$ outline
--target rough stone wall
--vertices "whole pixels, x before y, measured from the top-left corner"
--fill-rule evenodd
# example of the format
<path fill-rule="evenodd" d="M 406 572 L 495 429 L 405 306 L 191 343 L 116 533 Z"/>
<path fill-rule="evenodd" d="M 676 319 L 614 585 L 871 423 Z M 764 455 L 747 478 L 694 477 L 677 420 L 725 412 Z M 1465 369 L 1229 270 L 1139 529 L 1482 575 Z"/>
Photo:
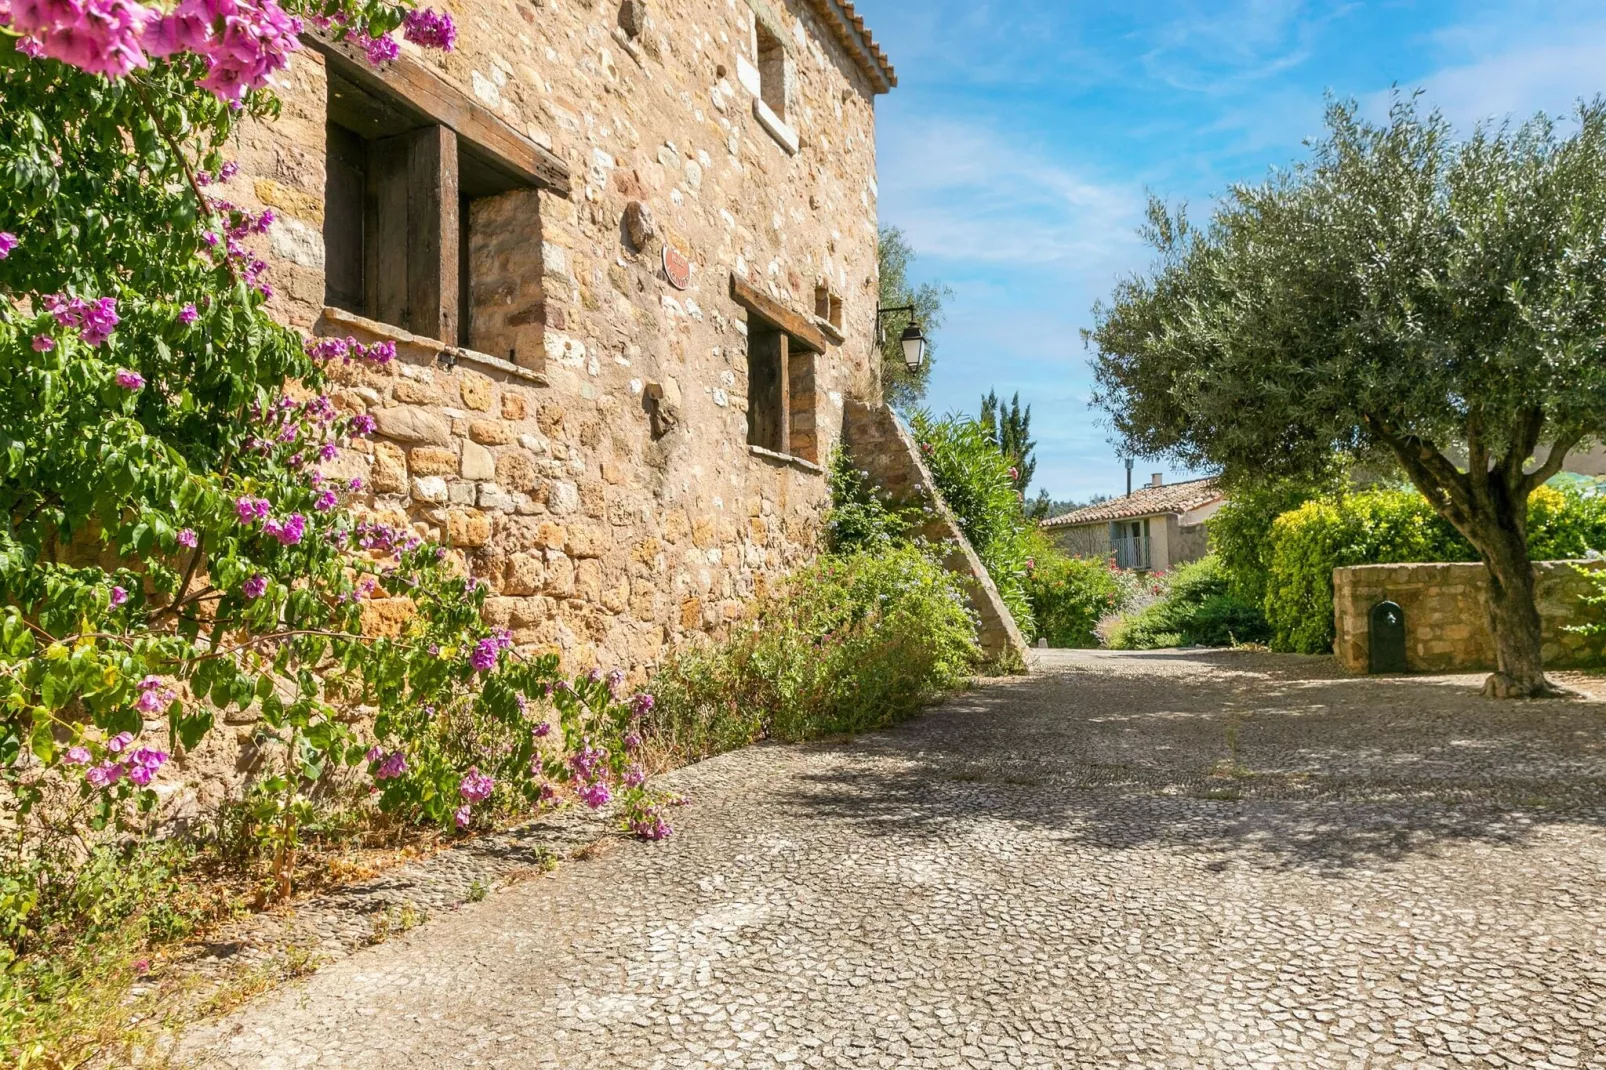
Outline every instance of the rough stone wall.
<path fill-rule="evenodd" d="M 1026 642 L 988 574 L 946 504 L 942 500 L 914 442 L 887 405 L 848 400 L 842 440 L 854 464 L 869 473 L 871 482 L 895 501 L 917 503 L 925 507 L 929 518 L 920 534 L 934 544 L 948 547 L 943 564 L 964 579 L 971 606 L 979 620 L 978 638 L 984 651 L 994 659 L 1012 660 L 1025 657 Z"/>
<path fill-rule="evenodd" d="M 861 72 L 801 0 L 763 4 L 783 30 L 791 58 L 786 120 L 799 136 L 795 156 L 755 119 L 749 73 L 758 61 L 753 8 L 744 0 L 656 0 L 632 6 L 631 37 L 613 0 L 461 0 L 449 4 L 461 30 L 456 52 L 443 56 L 403 49 L 515 129 L 555 153 L 570 167 L 573 194 L 517 192 L 472 207 L 473 294 L 463 296 L 473 354 L 324 307 L 325 63 L 314 50 L 302 50 L 284 80 L 282 120 L 243 128 L 235 150 L 243 171 L 220 192 L 244 207 L 274 207 L 279 221 L 262 245 L 272 264 L 272 313 L 303 331 L 399 340 L 400 358 L 385 370 L 342 368 L 337 403 L 376 415 L 381 433 L 340 460 L 330 474 L 364 479 L 371 509 L 410 520 L 464 550 L 468 567 L 493 586 L 488 615 L 525 643 L 559 650 L 572 665 L 619 664 L 639 673 L 688 635 L 719 630 L 772 578 L 814 552 L 828 491 L 819 466 L 756 454 L 746 445 L 746 313 L 728 297 L 732 272 L 798 313 L 812 313 L 818 286 L 842 296 L 844 341 L 816 359 L 813 384 L 795 383 L 794 428 L 820 459 L 840 437 L 845 397 L 879 397 L 873 325 L 877 288 L 873 91 Z M 660 266 L 666 240 L 692 263 L 689 288 L 674 290 Z M 625 215 L 635 201 L 656 221 L 645 241 L 634 241 Z M 404 608 L 375 605 L 375 626 Z"/>
<path fill-rule="evenodd" d="M 1047 529 L 1056 545 L 1067 554 L 1084 557 L 1107 557 L 1113 553 L 1110 536 L 1110 525 L 1106 522 L 1090 525 L 1061 527 Z"/>
<path fill-rule="evenodd" d="M 1407 665 L 1412 671 L 1441 672 L 1495 668 L 1495 653 L 1487 622 L 1488 575 L 1482 563 L 1441 563 L 1356 566 L 1334 570 L 1335 654 L 1350 671 L 1368 672 L 1371 609 L 1384 599 L 1401 605 L 1405 616 Z M 1594 590 L 1591 582 L 1572 562 L 1536 562 L 1537 594 L 1544 639 L 1543 654 L 1546 665 L 1556 667 L 1594 666 L 1604 663 L 1602 642 L 1566 630 L 1567 626 L 1600 619 L 1600 614 L 1583 605 L 1580 599 Z"/>

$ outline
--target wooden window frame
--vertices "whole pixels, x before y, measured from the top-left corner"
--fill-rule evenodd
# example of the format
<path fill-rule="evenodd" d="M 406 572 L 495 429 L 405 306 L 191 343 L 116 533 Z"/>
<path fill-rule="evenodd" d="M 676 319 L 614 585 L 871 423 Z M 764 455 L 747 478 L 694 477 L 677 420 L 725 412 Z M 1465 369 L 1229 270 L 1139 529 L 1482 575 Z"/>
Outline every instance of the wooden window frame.
<path fill-rule="evenodd" d="M 464 306 L 471 298 L 466 240 L 467 199 L 530 186 L 565 197 L 570 195 L 569 169 L 549 151 L 530 141 L 426 67 L 404 56 L 375 69 L 357 49 L 321 34 L 307 34 L 302 39 L 324 57 L 330 85 L 330 126 L 345 129 L 366 145 L 362 224 L 344 227 L 346 245 L 354 231 L 361 246 L 361 309 L 354 294 L 326 287 L 327 303 L 453 346 L 466 346 L 471 318 Z M 342 114 L 335 99 L 345 91 L 350 114 Z M 326 211 L 326 244 L 332 226 Z M 369 122 L 353 122 L 352 115 L 363 115 Z"/>
<path fill-rule="evenodd" d="M 828 339 L 805 317 L 763 293 L 733 274 L 730 281 L 732 299 L 747 310 L 749 378 L 748 383 L 748 444 L 758 450 L 816 466 L 819 460 L 818 430 L 814 423 L 817 406 L 817 359 L 827 351 Z M 774 363 L 773 383 L 755 374 L 755 359 Z M 775 428 L 761 407 L 774 413 Z"/>

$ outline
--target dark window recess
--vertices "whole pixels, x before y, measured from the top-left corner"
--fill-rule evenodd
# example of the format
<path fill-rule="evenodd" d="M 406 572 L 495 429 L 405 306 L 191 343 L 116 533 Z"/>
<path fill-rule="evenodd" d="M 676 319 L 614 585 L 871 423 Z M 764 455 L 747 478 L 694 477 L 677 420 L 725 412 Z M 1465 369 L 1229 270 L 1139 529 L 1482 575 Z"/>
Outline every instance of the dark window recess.
<path fill-rule="evenodd" d="M 364 201 L 367 179 L 367 146 L 360 136 L 331 122 L 327 128 L 328 147 L 324 234 L 326 255 L 326 304 L 361 314 L 365 307 L 363 261 L 364 237 Z"/>
<path fill-rule="evenodd" d="M 758 322 L 756 316 L 749 315 L 748 339 L 748 443 L 777 452 L 787 452 L 786 415 L 789 378 L 784 372 L 788 363 L 789 337 L 783 332 Z"/>
<path fill-rule="evenodd" d="M 757 51 L 760 80 L 761 97 L 775 115 L 783 121 L 787 120 L 787 56 L 784 43 L 762 22 L 756 24 Z"/>
<path fill-rule="evenodd" d="M 815 355 L 794 344 L 787 333 L 750 312 L 748 318 L 748 443 L 762 448 L 812 461 L 818 460 L 815 422 Z"/>
<path fill-rule="evenodd" d="M 428 121 L 406 103 L 362 88 L 330 71 L 327 123 L 328 148 L 324 231 L 327 304 L 454 345 L 467 345 L 470 316 L 462 314 L 472 292 L 470 261 L 470 208 L 473 200 L 526 186 L 448 128 Z"/>

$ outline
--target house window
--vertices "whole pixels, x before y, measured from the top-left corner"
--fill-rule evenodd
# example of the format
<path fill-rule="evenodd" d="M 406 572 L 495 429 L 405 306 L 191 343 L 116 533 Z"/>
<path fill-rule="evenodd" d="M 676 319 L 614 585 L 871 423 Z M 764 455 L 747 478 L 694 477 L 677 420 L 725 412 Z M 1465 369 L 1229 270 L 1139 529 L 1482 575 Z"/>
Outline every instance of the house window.
<path fill-rule="evenodd" d="M 832 291 L 828 285 L 822 284 L 816 287 L 815 296 L 815 314 L 818 319 L 828 324 L 840 333 L 842 329 L 842 298 Z"/>
<path fill-rule="evenodd" d="M 783 122 L 787 121 L 787 105 L 789 76 L 787 51 L 780 37 L 761 20 L 755 19 L 757 65 L 760 78 L 760 97 L 776 118 Z"/>
<path fill-rule="evenodd" d="M 326 304 L 418 334 L 522 363 L 540 356 L 543 348 L 506 324 L 521 313 L 533 320 L 541 317 L 538 208 L 535 189 L 491 154 L 420 111 L 408 101 L 371 84 L 361 85 L 329 70 L 324 236 Z M 519 304 L 516 308 L 478 308 L 488 290 Z M 484 209 L 505 198 L 520 198 L 515 211 Z M 482 224 L 495 225 L 497 233 L 481 233 Z M 531 280 L 510 285 L 505 275 Z"/>
<path fill-rule="evenodd" d="M 1149 570 L 1151 566 L 1150 521 L 1146 518 L 1141 520 L 1111 522 L 1111 547 L 1117 566 L 1124 569 Z"/>
<path fill-rule="evenodd" d="M 825 351 L 826 339 L 803 317 L 732 276 L 732 297 L 747 309 L 747 392 L 748 443 L 757 448 L 817 463 L 818 459 L 816 371 L 817 355 Z"/>
<path fill-rule="evenodd" d="M 748 443 L 771 451 L 812 461 L 818 457 L 815 421 L 815 355 L 793 344 L 787 332 L 750 314 L 748 324 Z"/>

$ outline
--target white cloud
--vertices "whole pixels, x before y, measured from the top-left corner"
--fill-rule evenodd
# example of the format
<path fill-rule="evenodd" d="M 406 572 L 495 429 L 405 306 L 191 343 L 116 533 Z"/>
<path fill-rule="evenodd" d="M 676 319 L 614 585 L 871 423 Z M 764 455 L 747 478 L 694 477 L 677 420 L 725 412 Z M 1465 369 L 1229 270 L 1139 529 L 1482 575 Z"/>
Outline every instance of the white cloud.
<path fill-rule="evenodd" d="M 947 120 L 906 121 L 879 132 L 883 219 L 901 226 L 918 254 L 951 261 L 1024 265 L 1107 265 L 1128 259 L 1137 242 L 1134 232 L 1144 207 L 1141 191 L 1121 183 L 1099 183 L 1039 153 L 1024 149 L 993 130 Z"/>
<path fill-rule="evenodd" d="M 1542 109 L 1552 114 L 1568 114 L 1580 98 L 1591 98 L 1606 89 L 1606 22 L 1567 27 L 1564 40 L 1530 42 L 1439 69 L 1421 81 L 1427 103 L 1440 109 L 1462 131 L 1483 120 L 1511 117 L 1521 120 Z M 1388 96 L 1386 92 L 1373 99 L 1373 109 L 1386 109 Z"/>

